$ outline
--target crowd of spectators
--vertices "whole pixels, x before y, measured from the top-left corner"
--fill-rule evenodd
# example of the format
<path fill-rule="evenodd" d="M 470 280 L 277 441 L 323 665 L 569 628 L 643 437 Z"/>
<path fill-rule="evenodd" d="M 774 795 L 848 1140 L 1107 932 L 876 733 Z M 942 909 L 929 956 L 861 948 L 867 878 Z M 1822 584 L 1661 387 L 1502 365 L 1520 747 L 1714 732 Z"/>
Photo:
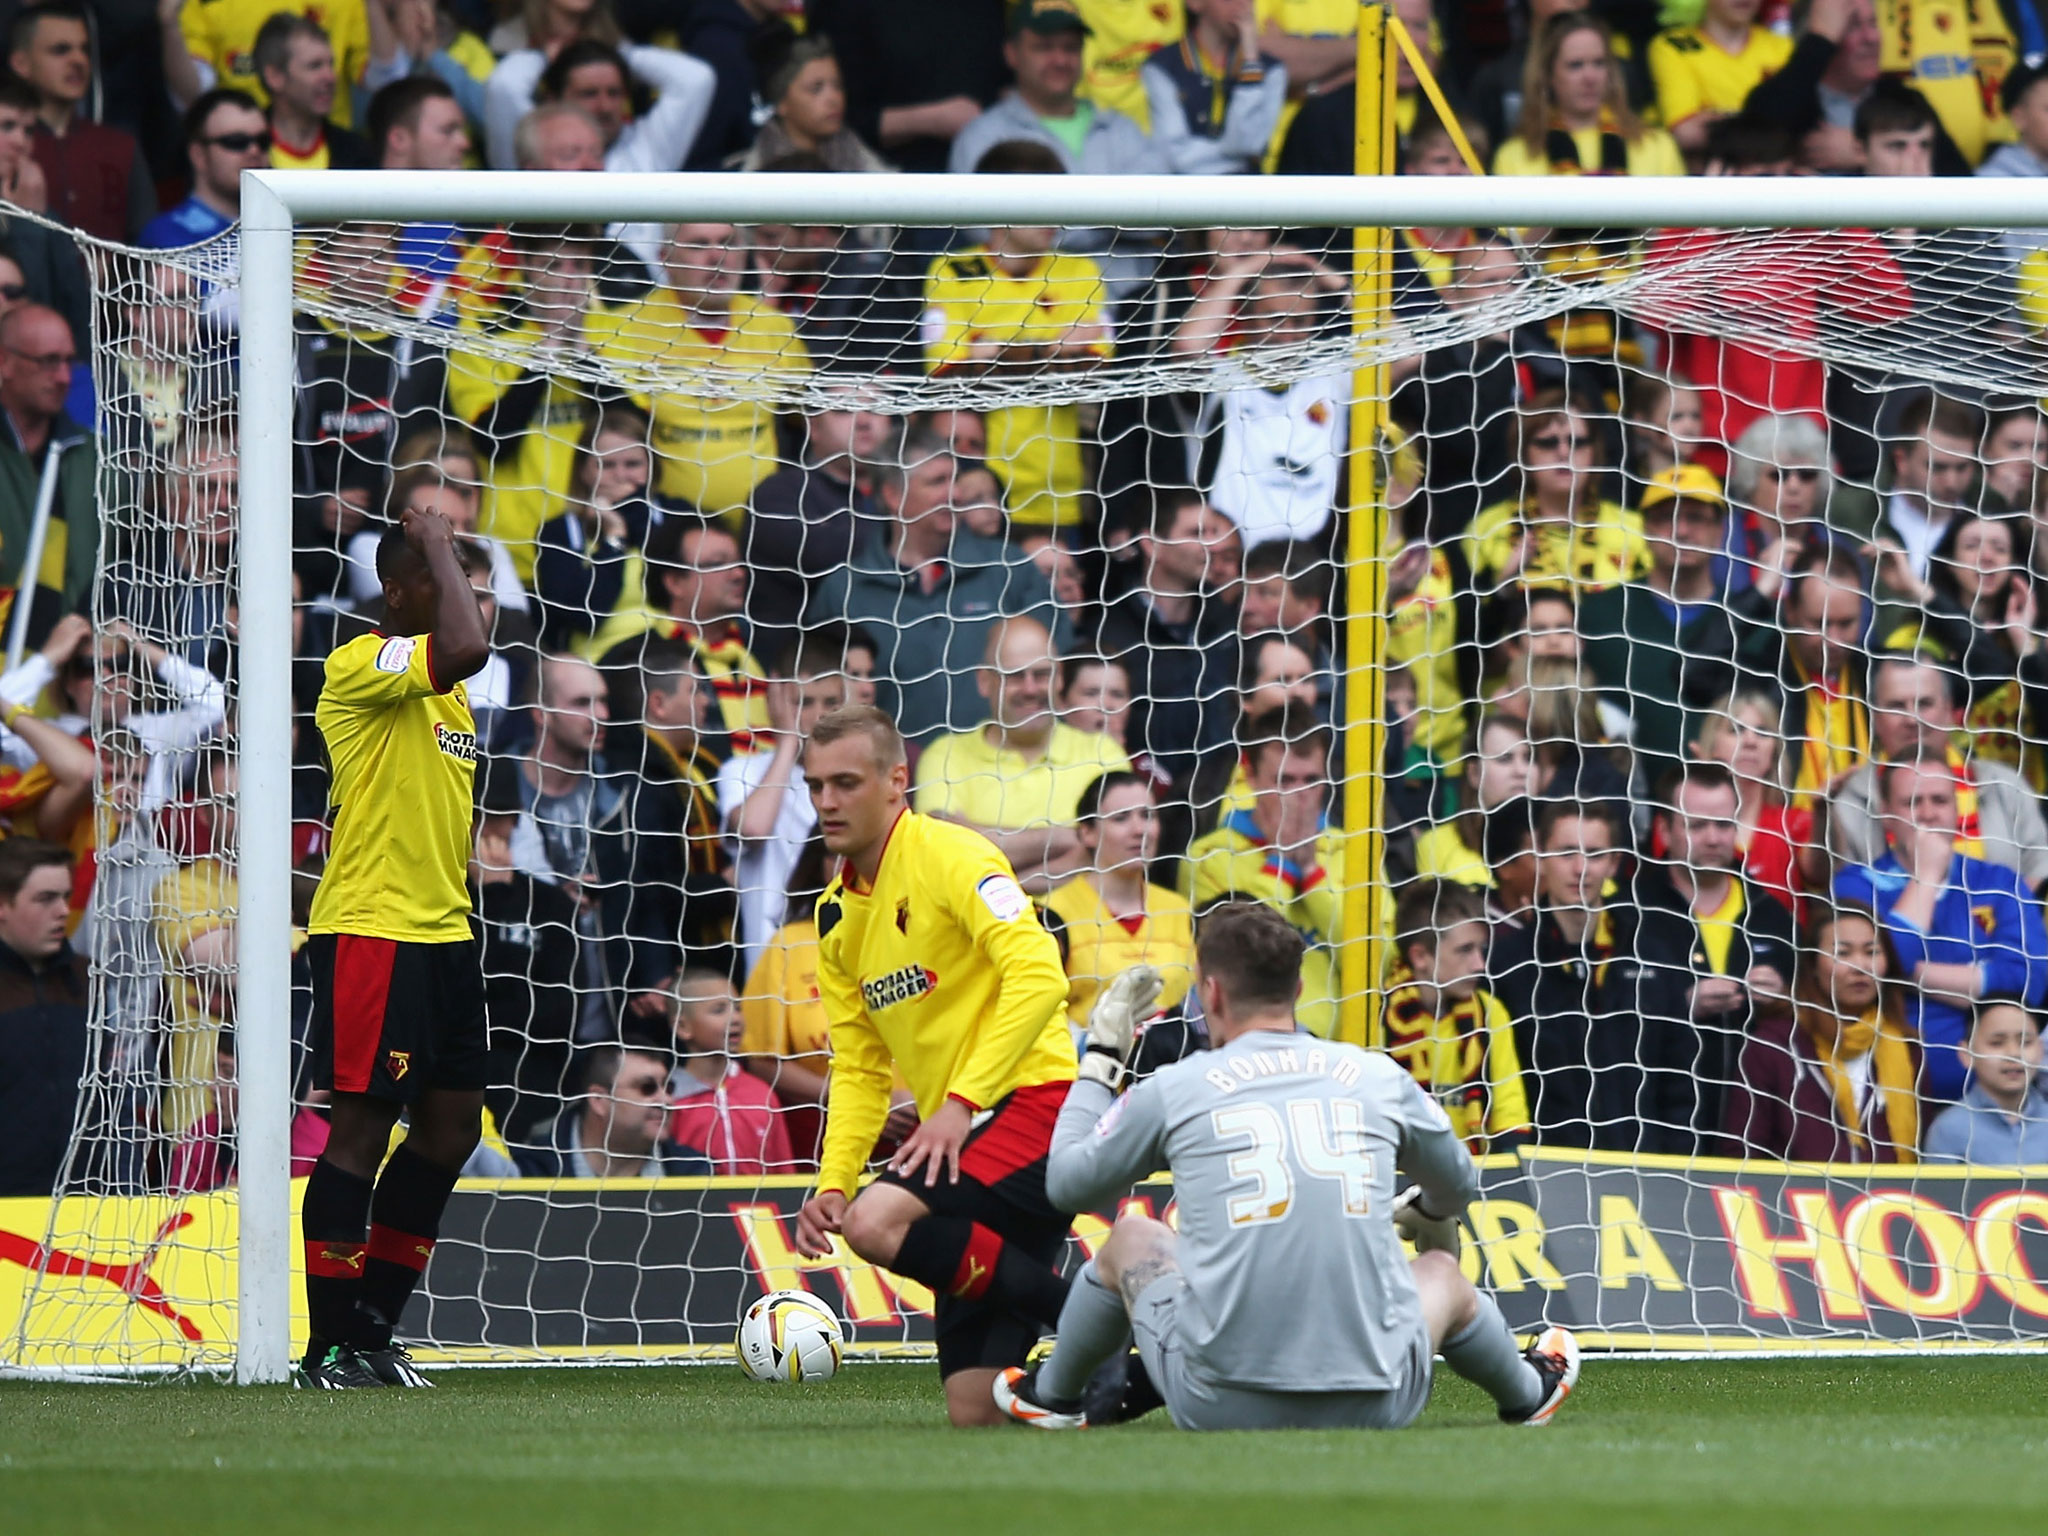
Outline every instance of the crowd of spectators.
<path fill-rule="evenodd" d="M 2038 401 L 1958 381 L 2020 374 L 2048 329 L 2048 246 L 2026 231 L 1395 230 L 1392 310 L 1412 333 L 1377 442 L 1350 441 L 1351 231 L 418 224 L 334 230 L 303 252 L 294 426 L 295 898 L 301 920 L 326 852 L 325 770 L 310 714 L 328 649 L 379 621 L 376 535 L 409 506 L 453 523 L 494 649 L 470 687 L 482 750 L 473 874 L 496 1074 L 475 1174 L 621 1178 L 814 1167 L 830 1065 L 811 906 L 829 877 L 802 771 L 810 726 L 843 702 L 880 703 L 912 742 L 915 809 L 973 826 L 1002 847 L 1068 955 L 1076 1029 L 1105 978 L 1142 959 L 1168 978 L 1143 1069 L 1203 1045 L 1189 972 L 1200 914 L 1232 896 L 1269 902 L 1310 940 L 1301 1022 L 1327 1034 L 1364 1007 L 1339 974 L 1353 885 L 1390 938 L 1382 1037 L 1481 1152 L 1521 1145 L 1870 1162 L 2048 1159 L 2038 1016 L 2048 997 L 2048 614 L 2048 427 Z M 26 624 L 0 689 L 0 1190 L 210 1188 L 234 1179 L 236 325 L 229 264 L 244 169 L 1275 175 L 1352 171 L 1356 7 L 1347 0 L 168 0 L 143 18 L 88 0 L 0 5 L 0 587 Z M 2045 0 L 1712 0 L 1657 9 L 1607 0 L 1393 0 L 1449 112 L 1402 61 L 1397 113 L 1402 174 L 1572 175 L 2048 176 Z M 1384 865 L 1356 869 L 1342 801 L 1364 673 L 1340 670 L 1356 516 L 1388 559 Z M 1711 272 L 1691 306 L 1603 307 L 1606 277 Z M 1506 300 L 1536 276 L 1584 285 L 1569 312 L 1519 315 Z M 886 375 L 935 380 L 963 405 L 889 414 Z M 302 1089 L 293 1157 L 317 1156 L 326 1123 Z M 885 1145 L 916 1117 L 900 1090 Z"/>

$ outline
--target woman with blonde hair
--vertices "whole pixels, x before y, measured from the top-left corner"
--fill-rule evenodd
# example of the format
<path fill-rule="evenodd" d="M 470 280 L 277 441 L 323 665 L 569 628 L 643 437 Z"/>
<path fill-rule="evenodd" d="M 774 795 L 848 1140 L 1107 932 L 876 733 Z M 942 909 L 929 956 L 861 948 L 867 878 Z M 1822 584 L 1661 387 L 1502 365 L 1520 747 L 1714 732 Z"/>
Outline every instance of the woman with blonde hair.
<path fill-rule="evenodd" d="M 1542 655 L 1529 659 L 1527 729 L 1535 760 L 1534 797 L 1549 800 L 1640 800 L 1631 790 L 1631 755 L 1608 738 L 1590 676 L 1579 660 Z"/>
<path fill-rule="evenodd" d="M 1516 134 L 1502 144 L 1493 161 L 1495 175 L 1586 175 L 1683 176 L 1686 172 L 1682 154 L 1669 133 L 1646 125 L 1628 105 L 1622 66 L 1616 55 L 1608 24 L 1587 11 L 1573 11 L 1553 17 L 1528 55 L 1524 73 L 1521 116 Z"/>
<path fill-rule="evenodd" d="M 1913 1164 L 1919 1160 L 1921 1056 L 1888 983 L 1899 970 L 1874 911 L 1852 903 L 1837 903 L 1817 911 L 1805 932 L 1791 1018 L 1759 1018 L 1739 1060 L 1739 1081 L 1730 1089 L 1724 1123 L 1726 1154 L 1805 1162 Z"/>

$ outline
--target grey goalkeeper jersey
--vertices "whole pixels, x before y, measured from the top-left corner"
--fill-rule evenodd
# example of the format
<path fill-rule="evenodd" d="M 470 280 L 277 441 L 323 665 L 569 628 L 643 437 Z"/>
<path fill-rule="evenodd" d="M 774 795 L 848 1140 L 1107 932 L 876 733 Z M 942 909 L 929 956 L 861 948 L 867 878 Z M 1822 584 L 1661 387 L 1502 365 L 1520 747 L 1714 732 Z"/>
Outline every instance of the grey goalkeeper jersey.
<path fill-rule="evenodd" d="M 1064 1211 L 1095 1209 L 1121 1196 L 1139 1179 L 1166 1168 L 1176 1185 L 1180 1266 L 1186 1277 L 1180 1332 L 1194 1370 L 1216 1384 L 1276 1391 L 1384 1390 L 1397 1386 L 1421 1316 L 1418 1292 L 1390 1218 L 1399 1169 L 1422 1188 L 1430 1212 L 1459 1213 L 1478 1191 L 1477 1169 L 1440 1107 L 1389 1057 L 1303 1034 L 1252 1033 L 1163 1069 L 1114 1102 L 1106 1086 L 1083 1079 L 1072 1088 L 1057 1122 L 1047 1172 L 1049 1198 Z"/>

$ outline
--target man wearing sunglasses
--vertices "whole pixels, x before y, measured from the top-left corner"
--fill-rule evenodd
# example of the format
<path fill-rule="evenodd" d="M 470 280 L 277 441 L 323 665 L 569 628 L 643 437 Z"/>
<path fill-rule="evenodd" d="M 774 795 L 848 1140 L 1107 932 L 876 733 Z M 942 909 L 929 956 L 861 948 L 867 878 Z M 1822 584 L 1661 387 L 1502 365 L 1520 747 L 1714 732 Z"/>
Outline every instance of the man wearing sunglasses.
<path fill-rule="evenodd" d="M 194 185 L 188 199 L 155 218 L 143 230 L 138 244 L 146 248 L 176 249 L 204 242 L 230 228 L 240 216 L 240 173 L 270 165 L 271 137 L 268 120 L 254 98 L 239 89 L 219 88 L 202 93 L 185 113 L 184 131 Z"/>

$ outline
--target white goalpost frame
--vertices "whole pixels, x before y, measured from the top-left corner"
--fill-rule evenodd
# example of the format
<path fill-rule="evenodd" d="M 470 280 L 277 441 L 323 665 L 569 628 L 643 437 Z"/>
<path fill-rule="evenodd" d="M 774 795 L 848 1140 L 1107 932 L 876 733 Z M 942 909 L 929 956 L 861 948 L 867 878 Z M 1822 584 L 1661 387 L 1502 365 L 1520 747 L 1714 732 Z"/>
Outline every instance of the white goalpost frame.
<path fill-rule="evenodd" d="M 2048 180 L 1749 178 L 1118 177 L 639 173 L 300 171 L 245 171 L 241 200 L 240 503 L 262 514 L 240 520 L 240 757 L 237 1039 L 240 1092 L 237 1382 L 282 1383 L 290 1372 L 291 1229 L 289 1180 L 292 435 L 295 350 L 292 298 L 294 230 L 308 222 L 682 222 L 961 226 L 1016 224 L 1184 229 L 1226 227 L 1481 227 L 2048 228 Z"/>

